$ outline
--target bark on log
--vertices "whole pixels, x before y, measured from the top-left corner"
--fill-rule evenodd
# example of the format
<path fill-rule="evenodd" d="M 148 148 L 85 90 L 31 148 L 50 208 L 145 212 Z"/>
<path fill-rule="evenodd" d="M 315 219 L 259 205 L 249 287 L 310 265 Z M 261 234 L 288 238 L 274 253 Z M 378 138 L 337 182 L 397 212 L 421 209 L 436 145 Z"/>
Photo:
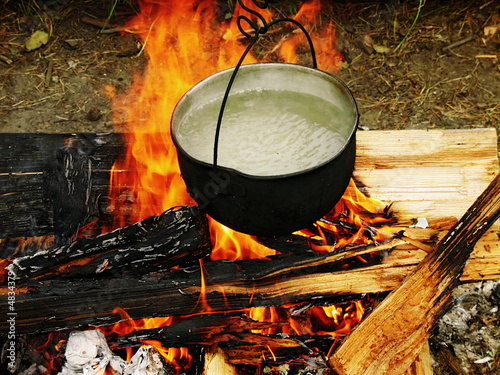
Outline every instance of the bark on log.
<path fill-rule="evenodd" d="M 128 227 L 118 229 L 95 237 L 78 239 L 70 245 L 62 246 L 39 252 L 32 256 L 28 256 L 15 259 L 8 269 L 11 275 L 20 280 L 29 279 L 42 279 L 76 277 L 117 277 L 121 275 L 130 273 L 137 277 L 153 270 L 159 272 L 167 270 L 174 266 L 181 266 L 205 257 L 209 255 L 211 251 L 210 236 L 206 216 L 199 211 L 197 207 L 177 207 L 166 211 L 162 215 L 150 217 Z"/>
<path fill-rule="evenodd" d="M 333 369 L 341 375 L 384 374 L 403 374 L 414 360 L 417 354 L 422 348 L 435 322 L 439 319 L 451 302 L 451 291 L 458 283 L 466 262 L 476 242 L 500 216 L 500 174 L 493 181 L 462 218 L 438 244 L 435 251 L 428 255 L 402 285 L 392 292 L 345 340 L 329 361 Z"/>

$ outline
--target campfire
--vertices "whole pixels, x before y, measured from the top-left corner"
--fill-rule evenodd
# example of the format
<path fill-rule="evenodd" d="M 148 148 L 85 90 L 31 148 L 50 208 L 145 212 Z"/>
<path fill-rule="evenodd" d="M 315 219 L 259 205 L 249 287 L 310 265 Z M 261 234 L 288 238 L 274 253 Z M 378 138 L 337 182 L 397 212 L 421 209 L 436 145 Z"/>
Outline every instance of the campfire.
<path fill-rule="evenodd" d="M 140 13 L 131 19 L 125 29 L 138 35 L 149 61 L 145 76 L 136 75 L 132 88 L 120 96 L 108 87 L 116 123 L 126 123 L 131 131 L 119 137 L 115 135 L 67 136 L 58 149 L 49 190 L 60 200 L 55 211 L 75 210 L 77 219 L 62 215 L 57 235 L 4 240 L 3 247 L 15 247 L 14 254 L 4 261 L 4 295 L 16 297 L 0 311 L 16 323 L 0 326 L 14 346 L 5 349 L 14 358 L 3 362 L 16 371 L 22 348 L 10 335 L 44 335 L 48 340 L 33 348 L 43 353 L 47 374 L 93 374 L 232 373 L 259 372 L 263 366 L 303 366 L 346 374 L 363 374 L 380 367 L 380 373 L 404 373 L 419 354 L 433 324 L 448 305 L 450 291 L 460 277 L 476 241 L 483 252 L 470 260 L 463 277 L 465 281 L 500 277 L 494 267 L 480 269 L 480 260 L 497 259 L 498 238 L 482 236 L 498 217 L 498 180 L 494 181 L 468 215 L 457 221 L 494 177 L 496 152 L 489 165 L 478 167 L 478 186 L 465 202 L 458 202 L 452 215 L 440 212 L 414 223 L 408 219 L 421 215 L 381 194 L 383 202 L 370 197 L 374 165 L 396 163 L 383 158 L 368 162 L 378 142 L 360 134 L 357 170 L 342 198 L 328 214 L 308 227 L 285 236 L 250 236 L 233 230 L 206 216 L 188 193 L 180 172 L 168 125 L 175 106 L 184 93 L 203 78 L 236 65 L 246 46 L 235 21 L 242 10 L 237 6 L 230 20 L 222 22 L 213 1 L 142 1 Z M 336 31 L 332 23 L 321 23 L 319 0 L 303 4 L 294 17 L 311 33 L 320 69 L 332 73 L 339 70 L 343 55 L 333 49 Z M 299 64 L 297 50 L 303 47 L 303 38 L 291 28 L 282 28 L 284 35 L 274 50 L 248 56 L 245 63 L 276 59 Z M 277 15 L 250 2 L 249 6 L 269 21 Z M 456 134 L 446 134 L 434 142 L 455 145 Z M 398 352 L 406 325 L 411 326 L 411 336 Z M 96 188 L 93 184 L 104 176 L 110 178 Z M 34 249 L 33 242 L 40 245 L 31 255 L 21 248 Z M 474 133 L 457 136 L 472 139 Z M 390 328 L 381 325 L 392 319 Z M 386 141 L 399 137 L 388 134 Z M 458 148 L 454 152 L 461 155 L 465 150 Z M 398 183 L 406 177 L 396 176 Z"/>

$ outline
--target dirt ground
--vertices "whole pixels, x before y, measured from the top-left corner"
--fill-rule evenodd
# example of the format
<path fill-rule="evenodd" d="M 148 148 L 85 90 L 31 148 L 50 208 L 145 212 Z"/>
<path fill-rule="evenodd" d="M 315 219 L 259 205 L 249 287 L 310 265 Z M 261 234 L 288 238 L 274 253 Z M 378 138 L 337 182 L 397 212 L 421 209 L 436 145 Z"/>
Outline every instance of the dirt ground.
<path fill-rule="evenodd" d="M 322 18 L 334 20 L 338 40 L 335 48 L 345 56 L 342 68 L 337 74 L 347 83 L 358 103 L 362 130 L 500 127 L 500 0 L 463 1 L 421 1 L 365 1 L 325 1 Z M 28 0 L 22 1 L 0 0 L 0 133 L 34 133 L 107 132 L 127 130 L 113 127 L 110 102 L 106 95 L 106 87 L 113 86 L 118 93 L 126 91 L 131 83 L 134 72 L 142 72 L 147 64 L 147 59 L 134 35 L 109 32 L 111 26 L 122 25 L 137 9 L 131 1 L 118 1 L 106 33 L 100 33 L 101 28 L 83 21 L 90 19 L 101 21 L 107 18 L 115 1 L 69 0 Z M 435 374 L 500 374 L 500 285 L 499 281 L 461 286 L 456 292 L 457 302 L 440 322 L 430 342 L 433 356 Z M 36 30 L 42 30 L 50 34 L 47 43 L 31 51 L 26 50 L 26 43 Z M 280 0 L 270 3 L 286 16 L 297 9 L 301 2 Z M 228 10 L 224 3 L 223 12 Z"/>

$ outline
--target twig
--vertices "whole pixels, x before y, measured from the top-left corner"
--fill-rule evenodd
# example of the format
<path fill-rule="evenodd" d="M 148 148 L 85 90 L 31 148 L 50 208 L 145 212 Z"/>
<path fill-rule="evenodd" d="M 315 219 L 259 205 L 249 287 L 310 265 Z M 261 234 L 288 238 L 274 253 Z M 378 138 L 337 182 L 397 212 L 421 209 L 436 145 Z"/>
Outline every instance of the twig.
<path fill-rule="evenodd" d="M 60 96 L 63 94 L 59 93 L 55 93 L 33 101 L 30 101 L 22 100 L 19 102 L 12 105 L 6 106 L 0 106 L 0 109 L 12 109 L 17 108 L 15 109 L 23 108 L 27 108 L 32 107 L 45 102 L 50 99 L 54 97 Z"/>
<path fill-rule="evenodd" d="M 48 65 L 46 74 L 45 79 L 44 87 L 47 88 L 51 85 L 50 84 L 52 76 L 53 64 L 53 60 L 50 60 Z"/>
<path fill-rule="evenodd" d="M 442 49 L 443 51 L 450 50 L 457 47 L 461 46 L 465 44 L 473 41 L 477 39 L 477 36 L 473 35 L 459 41 L 453 43 L 447 46 Z"/>
<path fill-rule="evenodd" d="M 429 253 L 433 251 L 433 247 L 429 246 L 418 240 L 410 238 L 406 236 L 402 236 L 401 239 L 414 246 L 421 250 L 426 251 L 424 252 Z"/>
<path fill-rule="evenodd" d="M 84 17 L 80 20 L 84 23 L 102 28 L 100 32 L 103 33 L 118 33 L 122 31 L 125 31 L 126 29 L 122 27 L 114 25 L 110 25 L 105 21 L 89 18 L 91 17 Z"/>
<path fill-rule="evenodd" d="M 150 27 L 147 35 L 145 39 L 144 40 L 144 44 L 143 42 L 142 47 L 136 56 L 140 56 L 145 48 L 146 45 L 148 41 L 150 35 L 155 24 L 158 19 L 157 17 L 152 23 Z"/>
<path fill-rule="evenodd" d="M 412 24 L 404 37 L 398 45 L 394 50 L 395 53 L 404 43 L 410 34 L 419 17 L 421 9 L 425 4 L 425 0 L 419 0 L 419 5 L 417 11 L 417 13 L 414 19 Z"/>
<path fill-rule="evenodd" d="M 7 56 L 3 55 L 0 54 L 0 60 L 1 60 L 10 65 L 11 64 L 14 62 L 9 58 Z"/>

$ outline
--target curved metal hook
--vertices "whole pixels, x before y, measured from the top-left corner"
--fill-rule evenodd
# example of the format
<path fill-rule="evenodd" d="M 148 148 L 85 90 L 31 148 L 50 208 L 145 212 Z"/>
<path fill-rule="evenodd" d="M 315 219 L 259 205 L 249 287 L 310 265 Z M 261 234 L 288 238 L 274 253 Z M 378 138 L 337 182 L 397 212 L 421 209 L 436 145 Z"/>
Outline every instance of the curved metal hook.
<path fill-rule="evenodd" d="M 243 35 L 248 38 L 254 37 L 250 34 L 242 26 L 241 22 L 244 21 L 257 33 L 261 34 L 265 34 L 268 30 L 268 26 L 267 22 L 263 16 L 259 13 L 257 11 L 253 10 L 244 4 L 243 0 L 238 0 L 238 4 L 242 7 L 242 9 L 255 16 L 260 20 L 262 26 L 259 26 L 256 22 L 252 21 L 249 17 L 242 15 L 238 16 L 236 21 L 238 28 Z M 254 5 L 260 9 L 266 9 L 268 6 L 268 0 L 264 0 L 262 5 L 259 0 L 251 0 Z"/>

